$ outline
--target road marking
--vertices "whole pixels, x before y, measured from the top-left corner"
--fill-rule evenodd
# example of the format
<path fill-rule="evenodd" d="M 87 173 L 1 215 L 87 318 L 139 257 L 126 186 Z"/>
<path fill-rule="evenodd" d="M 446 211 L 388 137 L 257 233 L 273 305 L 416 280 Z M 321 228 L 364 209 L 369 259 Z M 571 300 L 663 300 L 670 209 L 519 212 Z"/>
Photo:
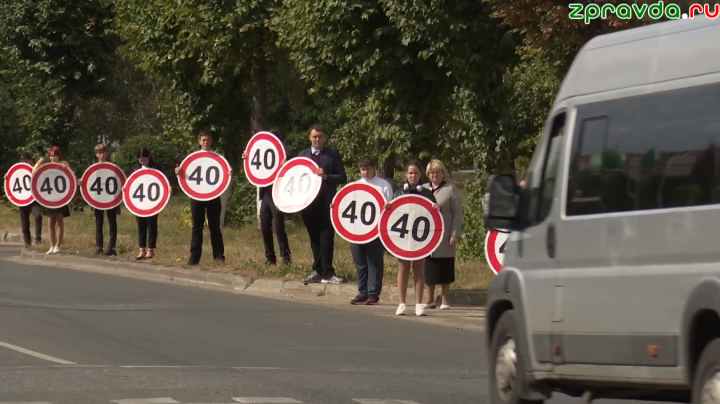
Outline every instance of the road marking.
<path fill-rule="evenodd" d="M 407 400 L 385 399 L 354 399 L 352 400 L 361 404 L 419 404 L 415 402 Z"/>
<path fill-rule="evenodd" d="M 176 401 L 171 398 L 147 398 L 143 399 L 135 399 L 115 400 L 111 401 L 118 404 L 178 404 L 181 402 Z"/>
<path fill-rule="evenodd" d="M 231 369 L 250 370 L 282 370 L 287 368 L 275 367 L 231 367 Z"/>
<path fill-rule="evenodd" d="M 50 356 L 27 349 L 14 345 L 3 342 L 0 342 L 0 346 L 31 356 L 41 359 L 61 364 L 68 365 L 76 365 L 76 363 L 64 360 Z"/>
<path fill-rule="evenodd" d="M 1 404 L 52 404 L 48 402 L 7 402 L 5 403 L 0 403 Z"/>
<path fill-rule="evenodd" d="M 291 398 L 275 397 L 240 397 L 236 398 L 231 398 L 236 402 L 248 404 L 302 404 L 302 402 Z"/>

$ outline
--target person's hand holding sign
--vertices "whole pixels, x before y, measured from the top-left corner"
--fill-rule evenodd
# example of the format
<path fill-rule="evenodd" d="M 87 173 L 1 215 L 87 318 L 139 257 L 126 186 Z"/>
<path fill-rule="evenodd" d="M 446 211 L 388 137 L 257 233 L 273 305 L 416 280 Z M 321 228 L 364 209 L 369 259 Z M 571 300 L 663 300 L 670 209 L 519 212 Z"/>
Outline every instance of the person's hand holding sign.
<path fill-rule="evenodd" d="M 323 169 L 322 168 L 318 168 L 316 172 L 316 174 L 322 176 L 324 180 L 327 179 L 327 175 L 325 174 Z"/>

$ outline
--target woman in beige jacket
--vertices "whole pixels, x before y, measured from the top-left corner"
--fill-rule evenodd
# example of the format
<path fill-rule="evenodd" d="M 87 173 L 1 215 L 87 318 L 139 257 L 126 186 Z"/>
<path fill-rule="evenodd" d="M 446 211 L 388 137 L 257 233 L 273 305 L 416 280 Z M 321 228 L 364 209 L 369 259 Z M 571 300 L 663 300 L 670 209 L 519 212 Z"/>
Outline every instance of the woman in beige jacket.
<path fill-rule="evenodd" d="M 461 233 L 463 222 L 463 205 L 458 189 L 452 184 L 445 182 L 447 171 L 443 163 L 439 160 L 433 158 L 426 167 L 426 174 L 431 182 L 423 186 L 431 190 L 440 208 L 445 227 L 442 241 L 440 245 L 426 261 L 425 266 L 425 282 L 428 288 L 426 308 L 431 309 L 435 308 L 435 285 L 441 285 L 442 293 L 441 310 L 449 309 L 449 298 L 450 284 L 455 281 L 455 261 L 456 247 Z"/>

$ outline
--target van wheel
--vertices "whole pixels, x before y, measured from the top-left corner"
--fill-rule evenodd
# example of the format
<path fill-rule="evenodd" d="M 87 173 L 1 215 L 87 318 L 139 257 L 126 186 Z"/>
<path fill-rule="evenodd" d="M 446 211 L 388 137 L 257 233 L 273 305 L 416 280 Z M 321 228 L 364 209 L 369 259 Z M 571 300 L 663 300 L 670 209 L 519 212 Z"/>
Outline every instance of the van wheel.
<path fill-rule="evenodd" d="M 707 404 L 720 402 L 720 339 L 715 339 L 706 345 L 702 353 L 696 369 L 692 392 L 692 404 Z"/>
<path fill-rule="evenodd" d="M 513 309 L 502 314 L 498 322 L 491 340 L 490 358 L 490 375 L 491 403 L 506 404 L 541 404 L 545 400 L 529 400 L 523 399 L 518 396 L 520 386 L 516 383 L 518 374 L 523 371 L 521 362 L 517 360 L 519 356 L 523 356 L 525 352 L 518 352 L 519 346 L 516 342 L 518 334 Z"/>

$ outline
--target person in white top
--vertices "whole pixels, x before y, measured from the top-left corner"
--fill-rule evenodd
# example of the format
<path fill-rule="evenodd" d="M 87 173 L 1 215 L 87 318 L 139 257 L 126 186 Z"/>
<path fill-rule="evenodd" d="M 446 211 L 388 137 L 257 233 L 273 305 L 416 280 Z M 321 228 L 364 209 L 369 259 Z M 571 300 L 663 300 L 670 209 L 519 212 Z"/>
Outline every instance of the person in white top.
<path fill-rule="evenodd" d="M 382 284 L 384 269 L 384 256 L 385 250 L 379 238 L 377 238 L 371 242 L 366 244 L 355 244 L 351 243 L 351 251 L 356 270 L 358 285 L 358 294 L 355 298 L 351 300 L 351 304 L 359 304 L 374 305 L 378 303 L 380 294 L 382 289 Z M 374 186 L 380 190 L 388 202 L 393 199 L 393 195 L 392 185 L 386 180 L 376 176 L 376 162 L 370 157 L 365 156 L 360 159 L 358 163 L 362 178 L 355 182 L 363 183 L 367 183 Z"/>

